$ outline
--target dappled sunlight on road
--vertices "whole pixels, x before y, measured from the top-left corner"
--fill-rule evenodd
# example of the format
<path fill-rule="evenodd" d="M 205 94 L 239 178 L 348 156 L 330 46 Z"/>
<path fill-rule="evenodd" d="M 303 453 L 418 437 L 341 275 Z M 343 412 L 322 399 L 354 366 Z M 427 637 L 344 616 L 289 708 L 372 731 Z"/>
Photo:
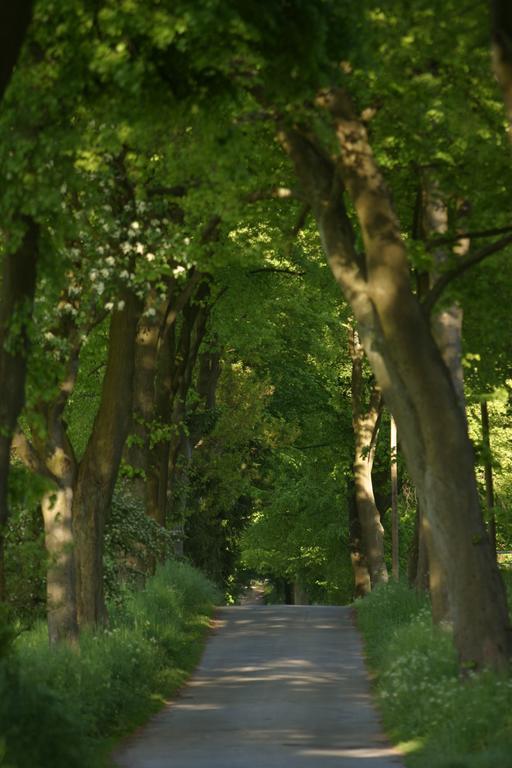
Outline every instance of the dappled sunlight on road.
<path fill-rule="evenodd" d="M 221 609 L 203 658 L 194 676 L 178 698 L 131 741 L 116 760 L 124 768 L 327 768 L 397 768 L 401 761 L 383 736 L 372 704 L 369 685 L 362 658 L 360 641 L 352 623 L 350 609 L 338 607 L 274 606 L 248 605 Z"/>

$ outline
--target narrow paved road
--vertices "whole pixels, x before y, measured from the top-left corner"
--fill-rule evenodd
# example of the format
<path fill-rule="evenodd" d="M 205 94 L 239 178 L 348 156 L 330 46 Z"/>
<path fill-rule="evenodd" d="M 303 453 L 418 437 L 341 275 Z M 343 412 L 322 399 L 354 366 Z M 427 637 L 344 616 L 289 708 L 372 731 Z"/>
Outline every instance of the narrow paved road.
<path fill-rule="evenodd" d="M 262 606 L 247 605 L 221 609 L 218 619 L 218 627 L 208 642 L 201 665 L 175 702 L 151 720 L 147 726 L 129 739 L 116 755 L 117 765 L 123 768 L 396 768 L 402 763 L 384 737 L 371 702 L 368 678 L 363 663 L 360 639 L 352 624 L 349 607 Z"/>

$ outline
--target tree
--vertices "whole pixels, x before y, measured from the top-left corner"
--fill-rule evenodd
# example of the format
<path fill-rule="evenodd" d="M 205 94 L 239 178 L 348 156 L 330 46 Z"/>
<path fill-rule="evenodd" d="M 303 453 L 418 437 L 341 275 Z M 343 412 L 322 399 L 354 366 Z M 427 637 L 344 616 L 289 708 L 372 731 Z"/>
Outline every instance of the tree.
<path fill-rule="evenodd" d="M 16 6 L 4 4 L 0 10 L 0 48 L 1 52 L 0 65 L 0 103 L 12 76 L 31 19 L 34 2 L 30 0 L 22 0 Z"/>
<path fill-rule="evenodd" d="M 362 342 L 384 398 L 396 421 L 409 469 L 431 528 L 434 547 L 446 564 L 455 638 L 461 664 L 502 666 L 507 662 L 512 647 L 504 589 L 493 560 L 483 523 L 474 475 L 473 458 L 464 418 L 457 401 L 457 396 L 418 300 L 411 291 L 407 254 L 389 195 L 373 156 L 365 128 L 359 119 L 345 91 L 326 92 L 320 99 L 332 115 L 340 148 L 337 167 L 315 141 L 295 127 L 281 126 L 281 142 L 291 158 L 316 217 L 320 234 L 333 272 L 353 310 L 358 323 Z M 363 256 L 354 249 L 354 237 L 343 199 L 344 186 L 348 192 L 357 214 L 365 249 Z M 474 609 L 479 604 L 481 613 L 477 621 Z"/>
<path fill-rule="evenodd" d="M 381 523 L 380 514 L 375 501 L 372 478 L 372 472 L 378 436 L 382 405 L 380 391 L 374 382 L 367 403 L 365 397 L 363 368 L 364 352 L 359 340 L 358 332 L 352 327 L 349 332 L 349 347 L 352 364 L 352 385 L 351 389 L 352 401 L 353 425 L 355 443 L 354 462 L 353 466 L 355 499 L 362 535 L 365 556 L 369 571 L 372 586 L 389 581 L 384 554 L 384 530 Z"/>

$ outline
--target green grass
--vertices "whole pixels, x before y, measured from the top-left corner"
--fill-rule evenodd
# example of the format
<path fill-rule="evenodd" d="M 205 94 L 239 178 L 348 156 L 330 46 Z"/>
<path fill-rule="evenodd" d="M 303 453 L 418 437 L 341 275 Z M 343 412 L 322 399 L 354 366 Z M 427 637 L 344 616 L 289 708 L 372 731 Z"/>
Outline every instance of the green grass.
<path fill-rule="evenodd" d="M 356 603 L 359 626 L 365 638 L 368 661 L 376 676 L 377 695 L 385 727 L 394 741 L 404 746 L 406 764 L 412 768 L 512 768 L 512 675 L 500 677 L 487 672 L 463 681 L 459 678 L 455 654 L 449 631 L 432 627 L 428 602 L 405 585 L 394 583 L 376 590 L 367 598 Z"/>
<path fill-rule="evenodd" d="M 143 591 L 126 593 L 121 603 L 111 608 L 109 628 L 97 634 L 83 633 L 78 652 L 65 647 L 49 649 L 45 626 L 41 625 L 20 637 L 11 655 L 0 664 L 0 767 L 5 768 L 89 768 L 108 764 L 108 752 L 115 739 L 141 723 L 153 712 L 181 685 L 198 662 L 213 605 L 220 599 L 217 590 L 201 573 L 186 564 L 170 562 L 159 569 Z"/>

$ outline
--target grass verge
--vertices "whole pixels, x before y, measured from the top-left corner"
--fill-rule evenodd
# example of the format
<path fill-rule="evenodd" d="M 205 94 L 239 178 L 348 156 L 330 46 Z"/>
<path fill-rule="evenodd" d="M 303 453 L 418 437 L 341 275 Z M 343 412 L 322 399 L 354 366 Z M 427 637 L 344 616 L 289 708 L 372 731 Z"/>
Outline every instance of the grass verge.
<path fill-rule="evenodd" d="M 108 753 L 115 739 L 139 725 L 179 688 L 198 662 L 213 606 L 220 599 L 216 588 L 198 571 L 183 563 L 168 562 L 149 580 L 144 591 L 124 593 L 121 603 L 110 608 L 110 627 L 99 633 L 83 633 L 79 652 L 66 648 L 49 649 L 44 624 L 23 635 L 16 642 L 13 652 L 0 663 L 0 767 L 6 768 L 90 768 L 109 764 Z"/>
<path fill-rule="evenodd" d="M 366 598 L 356 603 L 358 625 L 364 635 L 369 665 L 375 674 L 378 701 L 385 727 L 391 737 L 404 750 L 406 766 L 413 768 L 512 768 L 512 675 L 501 677 L 487 672 L 463 681 L 459 678 L 455 654 L 450 632 L 432 626 L 429 604 L 426 599 L 402 583 L 392 583 L 376 590 Z"/>

